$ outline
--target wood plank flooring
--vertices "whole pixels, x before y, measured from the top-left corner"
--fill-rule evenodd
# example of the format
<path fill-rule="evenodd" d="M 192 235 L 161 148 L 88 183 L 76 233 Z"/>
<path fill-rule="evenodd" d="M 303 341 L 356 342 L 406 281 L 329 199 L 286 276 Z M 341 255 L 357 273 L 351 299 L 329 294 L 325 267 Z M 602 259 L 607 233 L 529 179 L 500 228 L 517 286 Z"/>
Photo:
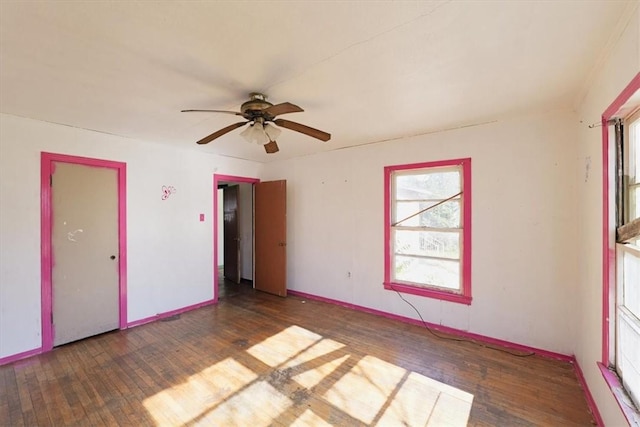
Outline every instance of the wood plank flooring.
<path fill-rule="evenodd" d="M 59 347 L 48 353 L 0 367 L 0 426 L 122 425 L 133 426 L 174 425 L 241 425 L 260 426 L 303 425 L 433 425 L 510 426 L 589 426 L 595 424 L 571 364 L 535 356 L 518 357 L 473 343 L 438 339 L 423 328 L 319 302 L 293 297 L 281 298 L 254 291 L 245 285 L 225 284 L 219 304 L 192 311 L 175 318 L 98 336 Z"/>

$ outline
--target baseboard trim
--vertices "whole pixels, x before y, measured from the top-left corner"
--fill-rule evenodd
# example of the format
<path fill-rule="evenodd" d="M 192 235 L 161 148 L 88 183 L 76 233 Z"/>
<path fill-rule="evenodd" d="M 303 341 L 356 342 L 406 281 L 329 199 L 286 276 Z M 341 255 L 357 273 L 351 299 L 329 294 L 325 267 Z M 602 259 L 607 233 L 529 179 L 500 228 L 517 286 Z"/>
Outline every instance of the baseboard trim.
<path fill-rule="evenodd" d="M 42 347 L 34 349 L 23 352 L 0 358 L 0 366 L 8 364 L 40 354 L 43 352 Z"/>
<path fill-rule="evenodd" d="M 431 329 L 463 338 L 522 352 L 531 353 L 531 352 L 544 357 L 573 363 L 576 359 L 572 356 L 532 347 L 486 336 L 441 325 L 425 322 L 426 325 Z M 424 327 L 422 321 L 378 310 L 349 303 L 289 289 L 287 294 L 318 301 L 329 303 L 395 320 Z"/>
<path fill-rule="evenodd" d="M 150 323 L 159 320 L 180 314 L 200 308 L 214 304 L 216 300 L 212 299 L 206 301 L 177 309 L 170 311 L 156 314 L 156 315 L 134 321 L 128 323 L 127 328 L 130 328 Z"/>
<path fill-rule="evenodd" d="M 577 360 L 574 355 L 567 355 L 507 341 L 465 331 L 445 326 L 424 322 L 431 329 L 453 335 L 459 337 L 483 343 L 502 347 L 508 349 L 524 352 L 534 353 L 542 357 L 571 363 L 574 367 L 575 373 L 582 388 L 590 411 L 599 427 L 605 426 L 602 418 Z M 424 327 L 422 321 L 377 310 L 345 302 L 294 290 L 288 289 L 288 295 L 304 298 L 341 306 L 347 308 L 372 314 L 406 323 Z"/>
<path fill-rule="evenodd" d="M 585 378 L 582 370 L 576 358 L 574 356 L 572 361 L 576 375 L 582 388 L 590 411 L 595 420 L 598 427 L 603 427 L 604 423 L 595 401 L 591 393 Z"/>

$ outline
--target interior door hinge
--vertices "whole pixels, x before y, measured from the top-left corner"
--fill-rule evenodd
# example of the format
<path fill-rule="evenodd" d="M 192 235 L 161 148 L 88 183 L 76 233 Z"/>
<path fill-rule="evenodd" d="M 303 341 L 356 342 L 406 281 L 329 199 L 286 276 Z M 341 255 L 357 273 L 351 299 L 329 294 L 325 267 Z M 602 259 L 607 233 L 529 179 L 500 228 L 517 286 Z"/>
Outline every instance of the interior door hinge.
<path fill-rule="evenodd" d="M 53 185 L 53 181 L 52 174 L 50 174 L 50 187 L 54 186 Z"/>

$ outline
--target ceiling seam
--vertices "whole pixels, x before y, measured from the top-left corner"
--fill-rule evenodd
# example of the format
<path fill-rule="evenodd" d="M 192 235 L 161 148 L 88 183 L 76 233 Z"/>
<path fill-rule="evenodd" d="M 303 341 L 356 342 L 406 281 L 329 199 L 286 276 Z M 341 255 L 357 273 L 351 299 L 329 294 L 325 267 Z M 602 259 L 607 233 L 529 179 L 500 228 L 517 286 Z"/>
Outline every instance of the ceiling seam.
<path fill-rule="evenodd" d="M 410 24 L 425 17 L 427 17 L 433 14 L 439 9 L 447 4 L 452 2 L 454 0 L 445 0 L 429 11 L 381 32 L 374 35 L 366 39 L 355 42 L 348 46 L 308 66 L 294 75 L 279 81 L 267 87 L 266 92 L 277 86 L 295 79 L 305 74 L 311 69 L 336 57 L 339 56 L 355 47 L 369 42 Z"/>
<path fill-rule="evenodd" d="M 572 105 L 575 111 L 579 110 L 590 90 L 593 83 L 607 62 L 607 60 L 629 25 L 633 17 L 633 13 L 638 7 L 638 2 L 629 2 L 621 15 L 604 47 L 598 56 L 598 58 L 581 84 L 574 98 Z"/>

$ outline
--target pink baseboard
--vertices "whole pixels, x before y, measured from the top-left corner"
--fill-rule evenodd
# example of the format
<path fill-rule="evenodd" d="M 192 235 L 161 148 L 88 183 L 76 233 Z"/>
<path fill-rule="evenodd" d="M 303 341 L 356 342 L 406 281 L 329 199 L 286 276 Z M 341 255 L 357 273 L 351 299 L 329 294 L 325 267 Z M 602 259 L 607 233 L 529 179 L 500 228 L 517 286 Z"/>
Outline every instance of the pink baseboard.
<path fill-rule="evenodd" d="M 41 354 L 42 352 L 42 348 L 37 348 L 30 350 L 1 358 L 0 359 L 0 366 L 12 363 L 17 361 L 23 359 L 36 355 Z"/>
<path fill-rule="evenodd" d="M 585 397 L 587 401 L 589 409 L 599 427 L 605 426 L 582 371 L 575 357 L 519 344 L 477 334 L 427 322 L 425 322 L 429 328 L 460 337 L 484 343 L 528 353 L 534 353 L 539 356 L 571 363 L 574 367 L 575 372 L 579 382 L 584 391 Z M 422 321 L 393 314 L 345 302 L 289 289 L 287 294 L 299 297 L 328 303 L 345 307 L 351 309 L 364 312 L 399 321 L 420 326 L 424 326 Z"/>
<path fill-rule="evenodd" d="M 604 423 L 602 418 L 600 414 L 594 399 L 591 393 L 581 368 L 577 361 L 574 357 L 572 362 L 578 379 L 585 395 L 590 411 L 595 420 L 598 427 L 603 427 Z"/>
<path fill-rule="evenodd" d="M 156 314 L 156 315 L 141 319 L 128 323 L 127 327 L 129 328 L 153 322 L 161 319 L 170 317 L 179 314 L 214 304 L 216 300 L 212 299 L 207 301 L 184 307 L 178 309 L 166 312 Z"/>
<path fill-rule="evenodd" d="M 203 307 L 214 304 L 214 299 L 206 301 L 174 310 L 157 314 L 157 315 L 131 322 L 127 324 L 127 328 L 138 326 L 165 318 Z M 41 348 L 31 350 L 0 358 L 0 366 L 43 353 L 43 349 Z"/>
<path fill-rule="evenodd" d="M 431 329 L 471 340 L 528 353 L 532 352 L 536 354 L 544 357 L 573 363 L 575 360 L 573 356 L 566 355 L 507 341 L 502 340 L 453 328 L 441 325 L 425 322 L 427 326 Z M 314 300 L 342 306 L 348 308 L 411 324 L 420 326 L 424 326 L 422 322 L 418 320 L 381 311 L 340 301 L 288 289 L 288 294 Z"/>

